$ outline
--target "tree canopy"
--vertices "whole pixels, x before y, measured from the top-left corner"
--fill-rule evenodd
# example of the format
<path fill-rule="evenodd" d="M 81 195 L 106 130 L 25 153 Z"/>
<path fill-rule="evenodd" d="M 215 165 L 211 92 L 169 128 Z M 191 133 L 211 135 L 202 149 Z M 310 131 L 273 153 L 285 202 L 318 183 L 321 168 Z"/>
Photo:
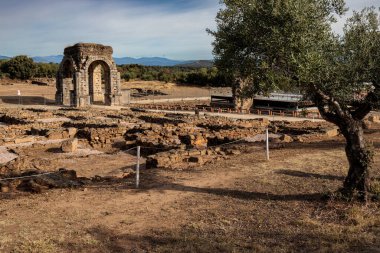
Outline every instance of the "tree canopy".
<path fill-rule="evenodd" d="M 258 93 L 267 93 L 274 90 L 300 90 L 307 97 L 313 100 L 324 118 L 337 125 L 347 141 L 346 152 L 350 165 L 349 172 L 344 185 L 344 192 L 351 196 L 357 190 L 364 198 L 369 188 L 369 172 L 371 161 L 371 153 L 363 138 L 363 118 L 379 103 L 380 97 L 379 85 L 380 47 L 379 16 L 376 8 L 367 8 L 360 12 L 355 12 L 345 26 L 343 35 L 334 34 L 331 27 L 337 15 L 343 15 L 347 9 L 343 0 L 223 0 L 224 8 L 220 10 L 216 17 L 217 31 L 209 31 L 215 38 L 214 51 L 216 67 L 235 80 L 235 88 L 239 90 L 237 96 L 250 97 Z"/>
<path fill-rule="evenodd" d="M 3 71 L 3 72 L 8 73 L 11 78 L 16 78 L 25 80 L 33 76 L 35 72 L 35 67 L 34 63 L 32 59 L 24 55 L 20 55 L 13 58 L 8 61 L 5 62 L 2 67 Z"/>
<path fill-rule="evenodd" d="M 55 77 L 59 67 L 59 64 L 55 63 L 37 63 L 33 62 L 33 59 L 26 56 L 16 56 L 8 60 L 8 59 L 4 60 L 0 60 L 0 78 L 7 76 L 13 79 L 18 78 L 16 79 L 21 79 L 25 80 L 34 77 L 47 77 L 51 78 Z"/>

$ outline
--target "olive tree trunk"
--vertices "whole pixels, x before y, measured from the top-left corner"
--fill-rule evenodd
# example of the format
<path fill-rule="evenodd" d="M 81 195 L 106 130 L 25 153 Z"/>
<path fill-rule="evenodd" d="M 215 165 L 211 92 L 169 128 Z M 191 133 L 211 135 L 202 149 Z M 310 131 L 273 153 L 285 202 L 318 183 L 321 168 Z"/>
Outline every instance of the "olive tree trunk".
<path fill-rule="evenodd" d="M 346 146 L 345 150 L 349 165 L 349 169 L 343 185 L 342 194 L 349 198 L 356 197 L 365 201 L 367 200 L 370 189 L 370 171 L 373 160 L 373 152 L 372 148 L 368 146 L 365 140 L 363 131 L 364 119 L 372 109 L 371 103 L 365 101 L 371 101 L 374 97 L 373 93 L 368 94 L 363 103 L 356 107 L 346 108 L 343 109 L 339 103 L 331 97 L 328 96 L 321 91 L 316 89 L 314 100 L 323 118 L 328 121 L 338 126 L 346 141 Z"/>
<path fill-rule="evenodd" d="M 350 120 L 346 123 L 341 125 L 340 129 L 346 140 L 346 146 L 345 150 L 349 165 L 348 175 L 346 177 L 343 186 L 343 192 L 348 196 L 352 197 L 355 192 L 357 192 L 359 196 L 358 197 L 366 201 L 367 196 L 370 186 L 370 170 L 372 162 L 372 153 L 370 148 L 368 147 L 364 138 L 363 129 L 363 123 L 361 120 L 359 121 Z"/>

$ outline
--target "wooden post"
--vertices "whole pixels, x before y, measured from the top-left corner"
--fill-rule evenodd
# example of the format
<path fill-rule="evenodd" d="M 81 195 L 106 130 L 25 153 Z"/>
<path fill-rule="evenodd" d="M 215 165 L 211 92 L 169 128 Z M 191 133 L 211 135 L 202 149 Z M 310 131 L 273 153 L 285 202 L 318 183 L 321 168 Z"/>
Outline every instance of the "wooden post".
<path fill-rule="evenodd" d="M 269 162 L 269 132 L 267 127 L 266 132 L 266 158 Z"/>
<path fill-rule="evenodd" d="M 136 188 L 139 188 L 140 174 L 139 176 L 140 168 L 140 146 L 137 146 L 137 157 L 136 172 Z"/>

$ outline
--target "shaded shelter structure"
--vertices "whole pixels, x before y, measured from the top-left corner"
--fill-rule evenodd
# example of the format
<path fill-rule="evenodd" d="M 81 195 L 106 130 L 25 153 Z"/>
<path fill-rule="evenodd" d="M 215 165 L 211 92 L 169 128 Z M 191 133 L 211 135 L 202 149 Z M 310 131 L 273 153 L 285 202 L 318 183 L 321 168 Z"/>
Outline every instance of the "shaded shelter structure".
<path fill-rule="evenodd" d="M 121 98 L 122 96 L 120 84 L 120 74 L 112 57 L 113 50 L 112 47 L 99 44 L 89 43 L 78 43 L 64 49 L 64 55 L 57 74 L 56 89 L 56 94 L 55 98 L 57 104 L 76 107 L 81 107 L 93 104 L 109 105 L 109 106 L 122 104 Z"/>

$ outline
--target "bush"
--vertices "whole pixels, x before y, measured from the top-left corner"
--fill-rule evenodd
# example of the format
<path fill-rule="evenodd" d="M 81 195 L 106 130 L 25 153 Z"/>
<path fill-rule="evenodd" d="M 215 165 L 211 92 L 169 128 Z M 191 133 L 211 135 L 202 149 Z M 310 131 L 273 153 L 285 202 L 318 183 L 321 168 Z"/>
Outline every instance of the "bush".
<path fill-rule="evenodd" d="M 24 55 L 20 55 L 10 59 L 2 64 L 2 72 L 8 73 L 10 77 L 10 78 L 14 79 L 15 78 L 21 79 L 23 80 L 28 79 L 34 76 L 36 69 L 36 67 L 32 59 Z"/>

